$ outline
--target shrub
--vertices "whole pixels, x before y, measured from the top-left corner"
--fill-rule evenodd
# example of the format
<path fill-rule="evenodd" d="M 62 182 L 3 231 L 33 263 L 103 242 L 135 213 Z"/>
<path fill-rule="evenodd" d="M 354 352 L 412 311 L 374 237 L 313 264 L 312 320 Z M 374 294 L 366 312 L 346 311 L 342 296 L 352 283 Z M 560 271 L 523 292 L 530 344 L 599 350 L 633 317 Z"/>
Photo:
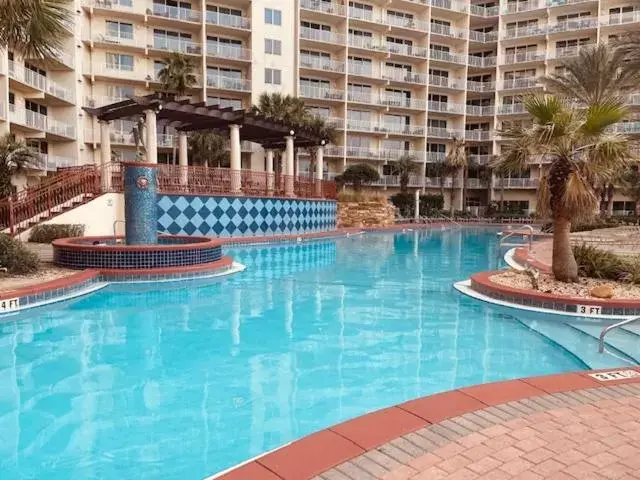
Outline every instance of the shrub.
<path fill-rule="evenodd" d="M 622 259 L 613 253 L 608 251 L 602 250 L 592 246 L 584 245 L 573 246 L 574 255 L 581 275 L 596 278 L 618 280 L 629 268 Z"/>
<path fill-rule="evenodd" d="M 32 228 L 29 239 L 30 242 L 39 243 L 51 243 L 52 241 L 60 238 L 75 237 L 83 236 L 85 227 L 80 224 L 41 224 L 43 225 L 38 225 Z"/>
<path fill-rule="evenodd" d="M 335 179 L 338 184 L 343 185 L 351 185 L 355 191 L 359 191 L 361 187 L 379 180 L 380 176 L 376 169 L 367 164 L 358 164 L 347 167 L 344 172 Z"/>
<path fill-rule="evenodd" d="M 38 271 L 39 261 L 38 256 L 33 252 L 28 249 L 18 240 L 6 234 L 0 234 L 0 267 L 6 268 L 9 274 L 26 274 Z"/>
<path fill-rule="evenodd" d="M 397 207 L 402 217 L 407 218 L 414 216 L 415 194 L 407 193 L 398 193 L 390 197 L 390 200 L 396 208 Z M 419 200 L 420 206 L 420 216 L 428 216 L 440 211 L 444 205 L 444 198 L 440 195 L 421 195 Z"/>

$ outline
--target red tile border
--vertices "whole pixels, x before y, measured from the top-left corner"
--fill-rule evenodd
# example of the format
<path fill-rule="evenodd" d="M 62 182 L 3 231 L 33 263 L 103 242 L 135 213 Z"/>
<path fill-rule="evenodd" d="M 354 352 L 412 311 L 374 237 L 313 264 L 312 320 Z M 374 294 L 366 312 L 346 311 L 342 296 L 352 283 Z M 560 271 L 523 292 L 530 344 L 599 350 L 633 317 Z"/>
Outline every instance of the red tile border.
<path fill-rule="evenodd" d="M 0 292 L 0 300 L 12 298 L 19 298 L 46 292 L 52 290 L 69 287 L 76 284 L 92 279 L 100 275 L 100 270 L 89 269 L 75 273 L 68 276 L 45 282 L 35 285 L 21 288 L 14 290 L 9 290 Z"/>
<path fill-rule="evenodd" d="M 360 447 L 368 450 L 383 444 L 407 433 L 420 429 L 429 423 L 425 420 L 409 412 L 397 407 L 392 407 L 373 412 L 342 423 L 330 428 L 330 430 L 346 438 Z"/>
<path fill-rule="evenodd" d="M 508 381 L 477 385 L 460 389 L 461 392 L 473 397 L 488 406 L 492 406 L 516 400 L 545 394 L 546 392 L 531 385 L 521 380 L 510 380 Z"/>
<path fill-rule="evenodd" d="M 262 465 L 255 461 L 252 461 L 216 478 L 222 480 L 282 480 L 280 477 Z"/>
<path fill-rule="evenodd" d="M 484 408 L 488 405 L 479 400 L 458 390 L 451 391 L 420 398 L 401 404 L 399 407 L 431 423 L 437 423 L 449 418 L 463 414 L 469 411 Z"/>
<path fill-rule="evenodd" d="M 566 391 L 596 387 L 600 385 L 600 383 L 591 377 L 581 375 L 580 373 L 572 373 L 568 374 L 562 374 L 542 376 L 523 379 L 522 381 L 538 389 L 550 394 Z"/>
<path fill-rule="evenodd" d="M 143 245 L 133 245 L 117 244 L 107 246 L 110 252 L 150 251 L 195 250 L 205 249 L 222 245 L 221 239 L 207 237 L 163 235 L 159 235 L 159 238 L 174 238 L 187 240 L 187 243 Z M 54 248 L 62 248 L 71 249 L 75 251 L 105 251 L 106 245 L 92 245 L 93 241 L 104 242 L 113 240 L 115 236 L 92 236 L 90 237 L 73 237 L 54 240 L 52 244 Z M 117 236 L 116 239 L 123 240 L 124 236 Z"/>
<path fill-rule="evenodd" d="M 529 250 L 522 247 L 520 247 L 515 249 L 514 256 L 514 260 L 523 266 L 529 265 L 541 271 L 545 272 L 549 272 L 552 270 L 550 265 L 535 258 L 529 255 Z"/>

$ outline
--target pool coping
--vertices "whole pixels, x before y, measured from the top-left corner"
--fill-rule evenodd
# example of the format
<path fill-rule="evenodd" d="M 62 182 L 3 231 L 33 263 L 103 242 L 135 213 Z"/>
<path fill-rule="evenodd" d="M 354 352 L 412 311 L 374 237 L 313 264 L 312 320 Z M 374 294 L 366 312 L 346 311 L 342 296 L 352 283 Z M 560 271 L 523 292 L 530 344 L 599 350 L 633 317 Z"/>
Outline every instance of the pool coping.
<path fill-rule="evenodd" d="M 567 392 L 580 391 L 631 384 L 640 385 L 640 367 L 620 367 L 619 369 L 589 370 L 533 377 L 474 385 L 422 397 L 365 414 L 316 432 L 224 471 L 210 476 L 206 480 L 296 480 L 321 479 L 321 474 L 386 445 L 393 450 L 395 441 L 422 429 L 447 425 L 450 419 L 462 417 L 503 405 L 512 405 L 516 402 L 550 395 L 559 396 Z M 621 372 L 633 372 L 635 377 L 624 378 Z M 388 478 L 409 478 L 400 476 Z"/>

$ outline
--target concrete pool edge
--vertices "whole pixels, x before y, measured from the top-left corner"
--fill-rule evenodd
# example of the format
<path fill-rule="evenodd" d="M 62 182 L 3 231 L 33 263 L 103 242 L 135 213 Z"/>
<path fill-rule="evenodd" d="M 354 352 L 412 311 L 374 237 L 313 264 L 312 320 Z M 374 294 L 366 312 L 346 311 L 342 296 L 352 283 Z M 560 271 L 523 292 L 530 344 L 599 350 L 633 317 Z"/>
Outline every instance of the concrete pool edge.
<path fill-rule="evenodd" d="M 333 478 L 320 475 L 337 467 L 337 475 L 359 469 L 364 470 L 363 478 L 407 478 L 420 472 L 411 462 L 428 454 L 429 447 L 438 448 L 464 437 L 469 442 L 471 436 L 477 434 L 471 426 L 498 429 L 501 420 L 507 423 L 506 413 L 519 412 L 520 417 L 526 414 L 543 413 L 545 401 L 549 409 L 567 407 L 578 401 L 576 391 L 583 396 L 603 400 L 607 396 L 597 394 L 598 389 L 613 390 L 605 387 L 614 387 L 621 396 L 640 396 L 640 367 L 622 367 L 617 370 L 589 370 L 476 385 L 420 398 L 366 414 L 317 432 L 208 478 L 219 480 L 297 480 Z M 382 473 L 387 469 L 387 476 L 375 476 L 372 467 Z M 445 478 L 434 471 L 433 478 Z M 410 456 L 412 461 L 402 461 Z"/>

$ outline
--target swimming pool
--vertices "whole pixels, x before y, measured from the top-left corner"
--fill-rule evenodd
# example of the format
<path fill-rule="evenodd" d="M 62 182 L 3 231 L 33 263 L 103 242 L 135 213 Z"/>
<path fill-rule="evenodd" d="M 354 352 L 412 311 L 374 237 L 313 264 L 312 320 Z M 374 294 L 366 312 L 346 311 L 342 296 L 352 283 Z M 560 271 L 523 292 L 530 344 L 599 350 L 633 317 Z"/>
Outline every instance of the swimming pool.
<path fill-rule="evenodd" d="M 423 395 L 477 383 L 586 368 L 582 362 L 502 310 L 458 294 L 451 285 L 475 272 L 497 267 L 497 230 L 471 228 L 460 230 L 370 234 L 328 241 L 232 249 L 228 253 L 247 266 L 247 271 L 219 281 L 192 281 L 187 284 L 112 285 L 92 295 L 5 318 L 0 325 L 0 470 L 2 480 L 35 478 L 66 479 L 113 479 L 132 478 L 199 479 L 306 434 L 357 415 Z"/>

